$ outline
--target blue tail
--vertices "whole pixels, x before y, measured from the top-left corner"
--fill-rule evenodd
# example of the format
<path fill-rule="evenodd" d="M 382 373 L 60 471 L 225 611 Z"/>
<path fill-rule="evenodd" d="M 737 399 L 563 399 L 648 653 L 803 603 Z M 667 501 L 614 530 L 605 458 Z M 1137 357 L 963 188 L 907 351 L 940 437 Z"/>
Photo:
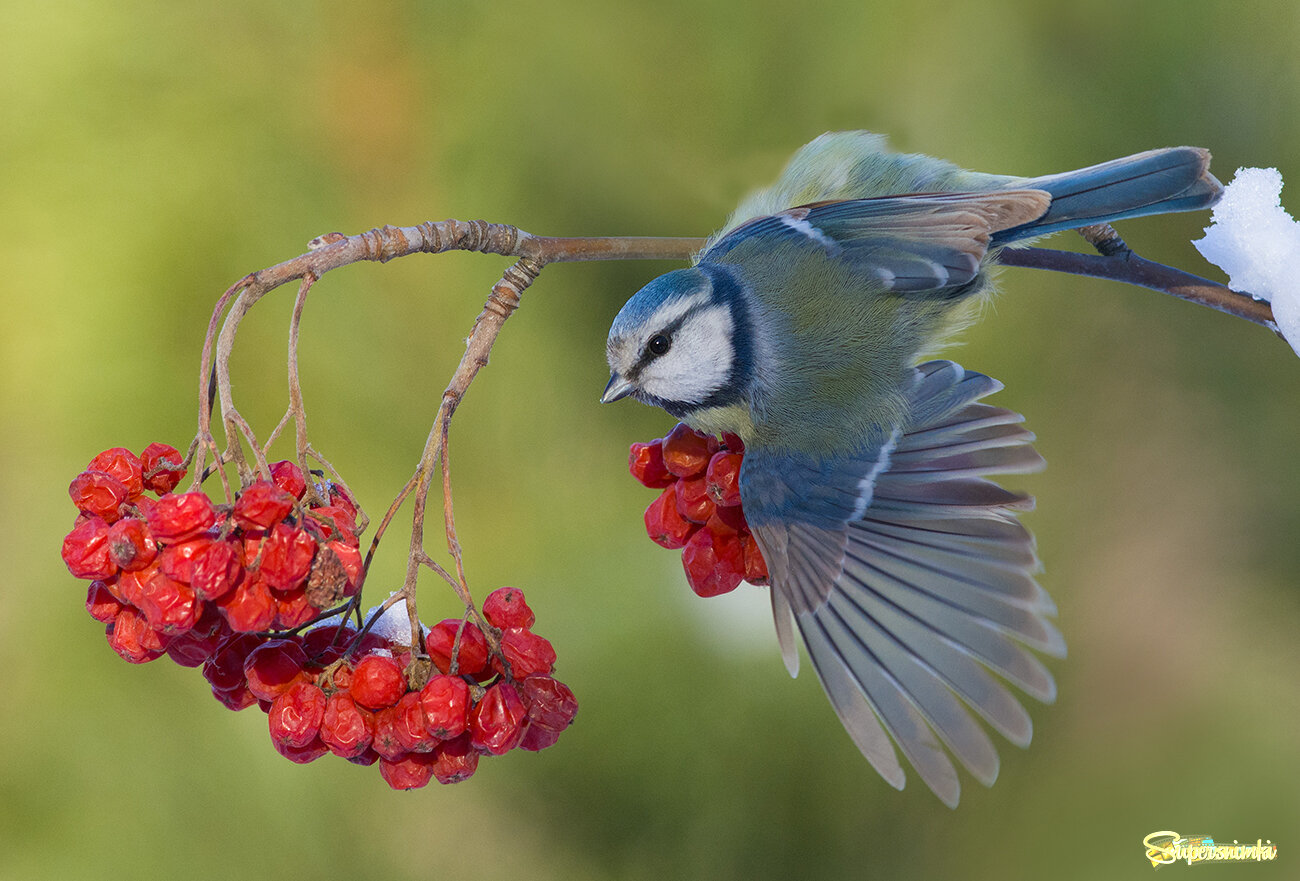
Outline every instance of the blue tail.
<path fill-rule="evenodd" d="M 1075 171 L 1035 178 L 1017 180 L 1012 186 L 1045 190 L 1052 195 L 1052 202 L 1046 213 L 1035 221 L 996 233 L 993 238 L 995 246 L 1062 230 L 1138 216 L 1204 209 L 1214 204 L 1221 195 L 1223 186 L 1209 171 L 1210 153 L 1205 149 L 1193 147 L 1176 147 L 1149 151 Z"/>

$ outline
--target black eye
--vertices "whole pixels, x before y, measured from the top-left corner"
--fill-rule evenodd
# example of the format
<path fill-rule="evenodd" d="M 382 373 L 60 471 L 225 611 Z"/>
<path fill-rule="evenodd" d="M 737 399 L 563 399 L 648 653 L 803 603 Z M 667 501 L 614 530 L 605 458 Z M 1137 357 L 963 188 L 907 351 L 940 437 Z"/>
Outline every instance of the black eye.
<path fill-rule="evenodd" d="M 657 334 L 648 341 L 646 349 L 652 356 L 657 357 L 664 355 L 669 351 L 671 345 L 671 341 L 669 337 L 663 334 Z"/>

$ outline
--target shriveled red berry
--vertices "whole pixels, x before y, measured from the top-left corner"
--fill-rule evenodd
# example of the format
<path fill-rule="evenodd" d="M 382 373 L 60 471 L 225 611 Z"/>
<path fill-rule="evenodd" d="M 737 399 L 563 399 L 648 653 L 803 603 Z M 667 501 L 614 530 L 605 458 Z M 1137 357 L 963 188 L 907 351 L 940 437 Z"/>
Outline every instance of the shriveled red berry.
<path fill-rule="evenodd" d="M 464 622 L 462 632 L 462 619 L 445 619 L 430 629 L 425 638 L 426 651 L 439 671 L 443 673 L 453 672 L 476 677 L 488 667 L 488 649 L 486 639 L 477 625 L 471 622 Z M 457 669 L 452 672 L 450 662 L 458 631 L 460 639 Z"/>
<path fill-rule="evenodd" d="M 144 491 L 141 459 L 125 448 L 118 447 L 106 450 L 97 455 L 87 466 L 87 471 L 98 471 L 106 473 L 117 479 L 126 487 L 128 499 L 138 496 Z"/>
<path fill-rule="evenodd" d="M 487 620 L 496 628 L 520 627 L 527 628 L 532 626 L 536 617 L 526 602 L 522 590 L 509 586 L 499 588 L 490 593 L 484 601 L 482 611 Z"/>
<path fill-rule="evenodd" d="M 202 492 L 163 495 L 146 515 L 149 527 L 156 540 L 168 544 L 184 541 L 198 536 L 215 524 L 215 513 L 210 499 Z"/>
<path fill-rule="evenodd" d="M 405 747 L 398 732 L 398 712 L 396 706 L 390 706 L 377 710 L 374 714 L 375 731 L 371 747 L 380 757 L 394 762 L 407 755 L 409 751 Z"/>
<path fill-rule="evenodd" d="M 62 545 L 62 558 L 73 576 L 85 579 L 107 579 L 118 573 L 118 566 L 112 559 L 107 539 L 109 526 L 103 518 L 96 516 L 89 516 L 79 522 L 65 538 Z"/>
<path fill-rule="evenodd" d="M 244 662 L 249 654 L 266 639 L 252 634 L 232 633 L 221 640 L 212 656 L 204 665 L 203 674 L 214 690 L 230 691 L 246 688 L 246 681 L 243 671 Z"/>
<path fill-rule="evenodd" d="M 69 485 L 69 495 L 79 511 L 102 518 L 111 523 L 118 519 L 120 506 L 128 499 L 129 495 L 126 485 L 112 475 L 99 471 L 88 470 L 77 475 Z"/>
<path fill-rule="evenodd" d="M 189 667 L 198 667 L 207 662 L 214 654 L 228 631 L 220 614 L 212 604 L 205 604 L 203 613 L 198 623 L 189 631 L 168 641 L 166 650 L 169 657 L 180 666 Z"/>
<path fill-rule="evenodd" d="M 348 509 L 342 506 L 324 506 L 307 509 L 306 525 L 312 527 L 317 533 L 322 541 L 338 540 L 352 546 L 359 545 L 355 530 L 355 519 Z"/>
<path fill-rule="evenodd" d="M 721 451 L 714 454 L 710 460 L 706 473 L 707 493 L 717 506 L 737 506 L 741 504 L 739 478 L 743 455 L 739 453 Z"/>
<path fill-rule="evenodd" d="M 279 629 L 293 629 L 307 623 L 319 614 L 319 610 L 309 602 L 305 586 L 301 586 L 293 590 L 280 593 L 276 598 L 277 613 L 274 626 Z"/>
<path fill-rule="evenodd" d="M 118 520 L 109 529 L 107 535 L 110 557 L 122 570 L 139 570 L 148 567 L 158 555 L 158 548 L 144 521 L 138 518 L 129 517 Z"/>
<path fill-rule="evenodd" d="M 210 545 L 214 543 L 213 539 L 206 535 L 201 536 L 167 545 L 162 551 L 159 559 L 163 572 L 173 579 L 187 583 L 192 581 L 195 558 Z"/>
<path fill-rule="evenodd" d="M 399 740 L 409 752 L 431 752 L 438 740 L 427 728 L 427 721 L 422 705 L 421 692 L 406 692 L 394 707 L 396 732 Z"/>
<path fill-rule="evenodd" d="M 767 565 L 757 542 L 752 535 L 742 534 L 741 540 L 743 551 L 744 580 L 754 585 L 761 586 L 769 584 L 770 579 Z"/>
<path fill-rule="evenodd" d="M 338 692 L 328 697 L 320 733 L 321 739 L 334 754 L 349 759 L 359 756 L 369 749 L 373 740 L 375 729 L 374 717 L 370 712 L 358 707 L 350 695 L 343 692 Z"/>
<path fill-rule="evenodd" d="M 306 531 L 282 522 L 276 524 L 262 544 L 260 551 L 259 573 L 262 579 L 272 588 L 278 590 L 290 590 L 303 584 L 308 576 L 316 549 L 316 543 Z"/>
<path fill-rule="evenodd" d="M 233 515 L 237 523 L 245 529 L 269 529 L 284 519 L 293 508 L 294 497 L 270 481 L 262 480 L 253 483 L 243 489 L 236 500 L 233 511 Z"/>
<path fill-rule="evenodd" d="M 189 585 L 170 579 L 162 572 L 156 572 L 143 585 L 136 604 L 145 615 L 152 628 L 168 636 L 177 636 L 190 630 L 198 621 L 203 610 L 202 603 Z"/>
<path fill-rule="evenodd" d="M 278 753 L 296 764 L 307 764 L 326 755 L 330 751 L 318 736 L 309 743 L 300 747 L 291 746 L 285 743 L 273 739 L 272 743 Z"/>
<path fill-rule="evenodd" d="M 296 499 L 300 499 L 305 495 L 306 483 L 302 470 L 295 461 L 283 460 L 270 464 L 270 471 L 273 484 Z"/>
<path fill-rule="evenodd" d="M 93 618 L 101 623 L 105 623 L 112 620 L 125 606 L 109 589 L 105 581 L 95 579 L 89 586 L 86 602 L 86 609 Z"/>
<path fill-rule="evenodd" d="M 675 495 L 674 501 L 678 512 L 683 518 L 697 524 L 704 524 L 714 512 L 716 506 L 708 493 L 706 479 L 702 476 L 694 478 L 684 478 L 677 481 L 674 487 Z"/>
<path fill-rule="evenodd" d="M 711 453 L 709 446 L 709 437 L 690 428 L 680 422 L 663 440 L 662 454 L 665 467 L 673 475 L 688 478 L 698 476 L 706 469 Z"/>
<path fill-rule="evenodd" d="M 318 737 L 323 719 L 327 698 L 318 686 L 307 681 L 300 680 L 293 683 L 275 698 L 268 713 L 270 732 L 273 740 L 291 747 L 305 747 Z"/>
<path fill-rule="evenodd" d="M 244 574 L 242 550 L 238 544 L 230 541 L 208 541 L 198 547 L 191 557 L 189 568 L 190 583 L 201 598 L 208 600 L 216 600 L 226 595 L 238 585 Z"/>
<path fill-rule="evenodd" d="M 745 445 L 738 435 L 730 432 L 724 432 L 721 437 L 721 449 L 733 453 L 743 453 L 745 449 Z"/>
<path fill-rule="evenodd" d="M 144 449 L 140 457 L 142 466 L 144 487 L 161 495 L 172 492 L 188 470 L 181 466 L 183 457 L 177 449 L 169 445 L 160 443 L 153 443 Z"/>
<path fill-rule="evenodd" d="M 477 749 L 496 755 L 504 754 L 517 746 L 522 738 L 527 717 L 527 711 L 514 686 L 505 680 L 497 682 L 488 688 L 482 699 L 473 708 L 470 715 L 470 726 L 471 744 Z"/>
<path fill-rule="evenodd" d="M 393 706 L 406 691 L 406 680 L 401 666 L 396 659 L 388 655 L 375 653 L 367 655 L 358 662 L 354 669 L 350 692 L 357 704 L 367 709 L 376 710 Z"/>
<path fill-rule="evenodd" d="M 720 534 L 702 529 L 688 541 L 683 551 L 682 559 L 689 583 L 696 594 L 702 597 L 716 596 L 734 590 L 743 579 L 744 571 L 743 549 L 738 536 Z"/>
<path fill-rule="evenodd" d="M 412 752 L 397 759 L 391 759 L 380 757 L 380 775 L 393 790 L 403 791 L 421 788 L 427 785 L 434 776 L 435 759 L 432 753 L 416 753 Z"/>
<path fill-rule="evenodd" d="M 557 654 L 549 641 L 524 627 L 506 628 L 501 636 L 501 648 L 506 660 L 509 664 L 512 677 L 517 680 L 537 674 L 548 674 L 553 670 Z M 494 668 L 503 673 L 499 666 L 499 662 L 494 656 L 493 660 Z"/>
<path fill-rule="evenodd" d="M 212 693 L 215 699 L 228 709 L 236 712 L 258 704 L 257 700 L 245 686 L 241 685 L 229 690 L 212 687 Z"/>
<path fill-rule="evenodd" d="M 260 578 L 246 577 L 236 588 L 215 601 L 224 616 L 231 629 L 237 632 L 256 632 L 271 629 L 277 613 L 277 606 L 275 598 L 265 583 Z"/>
<path fill-rule="evenodd" d="M 558 732 L 562 731 L 570 725 L 578 711 L 578 703 L 571 689 L 566 685 L 550 676 L 539 675 L 528 677 L 518 683 L 519 693 L 527 708 L 530 725 L 539 725 Z"/>
<path fill-rule="evenodd" d="M 303 635 L 302 644 L 310 663 L 320 666 L 325 666 L 340 658 L 348 648 L 357 631 L 349 624 L 332 623 L 313 627 Z"/>
<path fill-rule="evenodd" d="M 467 729 L 470 703 L 469 686 L 463 678 L 444 674 L 431 677 L 419 694 L 428 732 L 435 737 L 444 740 L 459 736 Z"/>
<path fill-rule="evenodd" d="M 440 784 L 451 784 L 464 781 L 474 774 L 478 766 L 480 755 L 471 745 L 469 732 L 466 732 L 460 736 L 440 743 L 434 753 L 433 774 Z"/>
<path fill-rule="evenodd" d="M 131 663 L 145 663 L 156 659 L 164 654 L 166 640 L 150 627 L 142 613 L 132 607 L 126 607 L 107 625 L 106 634 L 110 647 L 121 657 Z"/>
<path fill-rule="evenodd" d="M 244 675 L 250 690 L 260 700 L 273 700 L 288 689 L 301 674 L 307 662 L 307 656 L 300 642 L 293 639 L 274 639 L 261 644 L 248 655 L 244 662 Z"/>
<path fill-rule="evenodd" d="M 705 525 L 709 529 L 716 533 L 734 533 L 747 534 L 750 530 L 741 506 L 736 506 L 716 506 L 714 512 Z"/>
<path fill-rule="evenodd" d="M 651 540 L 665 548 L 674 549 L 681 549 L 699 526 L 680 515 L 676 502 L 676 491 L 674 487 L 669 487 L 654 501 L 647 507 L 644 517 L 645 526 Z"/>
<path fill-rule="evenodd" d="M 657 439 L 647 443 L 632 443 L 629 453 L 629 471 L 643 485 L 650 488 L 663 488 L 669 486 L 676 480 L 676 476 L 667 470 L 663 456 L 663 439 Z"/>

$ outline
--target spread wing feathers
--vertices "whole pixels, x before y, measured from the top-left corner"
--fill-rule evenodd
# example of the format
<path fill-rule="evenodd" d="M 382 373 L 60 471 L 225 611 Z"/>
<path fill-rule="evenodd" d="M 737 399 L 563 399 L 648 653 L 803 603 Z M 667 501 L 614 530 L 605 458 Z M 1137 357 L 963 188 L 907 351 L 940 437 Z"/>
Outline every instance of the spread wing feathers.
<path fill-rule="evenodd" d="M 1033 577 L 1039 566 L 1032 537 L 1014 515 L 1032 502 L 985 479 L 991 473 L 1031 471 L 1043 466 L 1017 413 L 977 402 L 1000 387 L 996 381 L 948 362 L 932 362 L 917 368 L 909 423 L 886 444 L 870 483 L 861 487 L 861 513 L 838 524 L 801 522 L 798 510 L 785 510 L 779 518 L 744 505 L 771 571 L 773 608 L 784 658 L 792 674 L 797 670 L 796 628 L 803 637 L 816 672 L 847 731 L 874 767 L 895 787 L 903 786 L 903 773 L 885 731 L 932 790 L 949 806 L 958 803 L 960 784 L 949 753 L 986 786 L 995 780 L 1000 763 L 992 742 L 971 711 L 1010 741 L 1024 747 L 1032 737 L 1032 721 L 1006 682 L 1047 703 L 1056 697 L 1052 675 L 1030 649 L 1054 656 L 1065 655 L 1064 639 L 1049 621 L 1055 606 Z M 745 463 L 763 452 L 751 449 Z"/>
<path fill-rule="evenodd" d="M 949 290 L 973 281 L 994 233 L 1033 222 L 1049 208 L 1050 196 L 1042 190 L 1018 189 L 975 193 L 918 194 L 881 198 L 822 202 L 797 207 L 749 221 L 729 233 L 700 256 L 703 261 L 728 262 L 728 254 L 746 245 L 766 250 L 782 245 L 817 248 L 830 257 L 851 263 L 858 272 L 873 274 L 886 289 L 907 293 Z"/>

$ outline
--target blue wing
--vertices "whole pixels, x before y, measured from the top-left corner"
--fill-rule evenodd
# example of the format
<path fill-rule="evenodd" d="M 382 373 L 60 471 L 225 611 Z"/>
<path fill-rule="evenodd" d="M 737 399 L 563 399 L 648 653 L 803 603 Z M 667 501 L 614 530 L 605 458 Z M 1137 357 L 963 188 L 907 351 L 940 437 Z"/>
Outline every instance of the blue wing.
<path fill-rule="evenodd" d="M 887 289 L 903 293 L 953 290 L 974 281 L 992 236 L 998 231 L 1031 223 L 1049 208 L 1050 195 L 1035 189 L 1010 189 L 978 193 L 917 194 L 894 197 L 825 202 L 797 207 L 749 221 L 726 234 L 700 254 L 701 262 L 743 262 L 754 250 L 768 251 L 783 244 L 817 248 L 832 258 L 845 261 L 867 276 L 876 278 Z"/>
<path fill-rule="evenodd" d="M 1063 657 L 1064 641 L 1048 619 L 1055 607 L 1032 576 L 1039 566 L 1032 537 L 1014 515 L 1033 501 L 986 480 L 989 473 L 1027 472 L 1043 466 L 1019 415 L 977 401 L 1001 387 L 994 380 L 949 362 L 931 362 L 916 368 L 908 424 L 850 454 L 814 463 L 753 448 L 747 452 L 741 478 L 743 505 L 771 572 L 773 609 L 783 656 L 792 675 L 797 672 L 796 627 L 804 639 L 815 670 L 848 733 L 876 769 L 897 788 L 905 779 L 890 737 L 928 785 L 947 805 L 956 805 L 961 787 L 945 746 L 980 782 L 991 785 L 998 772 L 998 756 L 988 735 L 971 711 L 1014 743 L 1025 746 L 1033 735 L 1029 716 L 1001 679 L 1047 703 L 1055 698 L 1053 677 L 1029 649 Z"/>

